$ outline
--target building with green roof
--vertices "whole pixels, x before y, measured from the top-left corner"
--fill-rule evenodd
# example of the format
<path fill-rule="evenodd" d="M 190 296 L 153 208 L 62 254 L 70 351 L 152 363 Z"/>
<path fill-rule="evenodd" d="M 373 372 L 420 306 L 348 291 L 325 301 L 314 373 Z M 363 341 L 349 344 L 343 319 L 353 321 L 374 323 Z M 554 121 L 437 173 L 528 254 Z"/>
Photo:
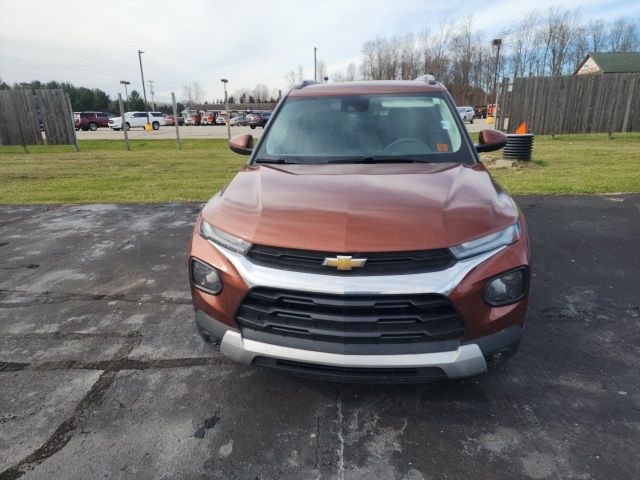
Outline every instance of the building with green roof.
<path fill-rule="evenodd" d="M 640 73 L 640 52 L 597 52 L 587 55 L 575 70 L 574 75 L 595 74 L 626 73 Z"/>

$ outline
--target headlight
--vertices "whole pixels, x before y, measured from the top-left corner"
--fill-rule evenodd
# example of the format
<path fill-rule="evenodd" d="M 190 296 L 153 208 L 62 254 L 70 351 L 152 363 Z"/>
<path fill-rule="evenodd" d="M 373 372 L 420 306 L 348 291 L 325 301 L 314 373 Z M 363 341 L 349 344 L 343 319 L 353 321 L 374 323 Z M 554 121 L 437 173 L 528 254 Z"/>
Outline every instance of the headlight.
<path fill-rule="evenodd" d="M 519 222 L 503 230 L 486 236 L 481 238 L 450 247 L 451 251 L 458 260 L 469 258 L 493 250 L 497 248 L 515 243 L 520 237 L 520 227 Z"/>
<path fill-rule="evenodd" d="M 216 269 L 196 259 L 192 258 L 190 264 L 191 276 L 191 280 L 195 287 L 208 293 L 215 295 L 219 293 L 222 289 L 222 281 Z"/>
<path fill-rule="evenodd" d="M 514 303 L 522 299 L 526 292 L 526 267 L 520 267 L 520 268 L 503 273 L 489 281 L 486 286 L 483 295 L 486 302 L 493 306 L 500 306 Z"/>
<path fill-rule="evenodd" d="M 249 242 L 225 232 L 209 224 L 202 219 L 200 225 L 200 235 L 205 238 L 210 240 L 230 250 L 240 254 L 245 255 L 252 246 L 253 245 Z"/>

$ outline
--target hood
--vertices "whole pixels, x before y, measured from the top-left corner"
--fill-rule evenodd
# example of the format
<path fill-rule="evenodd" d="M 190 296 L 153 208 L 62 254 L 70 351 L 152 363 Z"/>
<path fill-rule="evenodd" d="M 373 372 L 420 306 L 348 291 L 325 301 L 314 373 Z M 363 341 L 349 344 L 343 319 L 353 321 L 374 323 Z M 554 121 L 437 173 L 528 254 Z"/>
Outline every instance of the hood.
<path fill-rule="evenodd" d="M 262 165 L 245 167 L 224 190 L 210 200 L 203 210 L 203 218 L 216 227 L 256 244 L 318 251 L 351 253 L 419 250 L 447 247 L 503 229 L 517 221 L 518 212 L 514 202 L 495 183 L 482 165 L 401 163 L 397 164 L 374 164 Z"/>

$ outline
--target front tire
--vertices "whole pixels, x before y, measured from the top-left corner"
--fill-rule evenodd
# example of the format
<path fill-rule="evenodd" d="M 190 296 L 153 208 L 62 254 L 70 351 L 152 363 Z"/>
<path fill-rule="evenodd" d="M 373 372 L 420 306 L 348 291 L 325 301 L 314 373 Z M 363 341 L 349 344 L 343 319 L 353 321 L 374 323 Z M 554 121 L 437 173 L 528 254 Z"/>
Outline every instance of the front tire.
<path fill-rule="evenodd" d="M 125 130 L 129 131 L 130 129 L 131 128 L 129 123 L 127 121 L 125 124 Z"/>
<path fill-rule="evenodd" d="M 255 129 L 257 127 L 254 126 L 250 126 L 251 129 Z"/>
<path fill-rule="evenodd" d="M 98 127 L 97 128 L 97 124 L 93 122 L 92 121 L 89 125 L 89 130 L 94 131 L 96 131 Z"/>
<path fill-rule="evenodd" d="M 158 122 L 153 122 L 152 125 L 152 129 L 155 130 L 159 130 L 160 126 Z"/>

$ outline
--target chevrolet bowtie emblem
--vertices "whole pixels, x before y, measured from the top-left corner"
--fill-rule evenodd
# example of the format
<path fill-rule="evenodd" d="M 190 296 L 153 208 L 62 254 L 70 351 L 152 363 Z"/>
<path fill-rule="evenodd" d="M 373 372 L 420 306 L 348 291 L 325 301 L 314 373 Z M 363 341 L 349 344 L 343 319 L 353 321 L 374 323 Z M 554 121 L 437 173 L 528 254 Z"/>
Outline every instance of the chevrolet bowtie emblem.
<path fill-rule="evenodd" d="M 352 258 L 352 256 L 341 256 L 339 255 L 335 258 L 331 258 L 327 257 L 323 262 L 323 266 L 335 267 L 338 270 L 348 271 L 354 268 L 359 268 L 363 267 L 368 259 L 358 258 Z"/>

